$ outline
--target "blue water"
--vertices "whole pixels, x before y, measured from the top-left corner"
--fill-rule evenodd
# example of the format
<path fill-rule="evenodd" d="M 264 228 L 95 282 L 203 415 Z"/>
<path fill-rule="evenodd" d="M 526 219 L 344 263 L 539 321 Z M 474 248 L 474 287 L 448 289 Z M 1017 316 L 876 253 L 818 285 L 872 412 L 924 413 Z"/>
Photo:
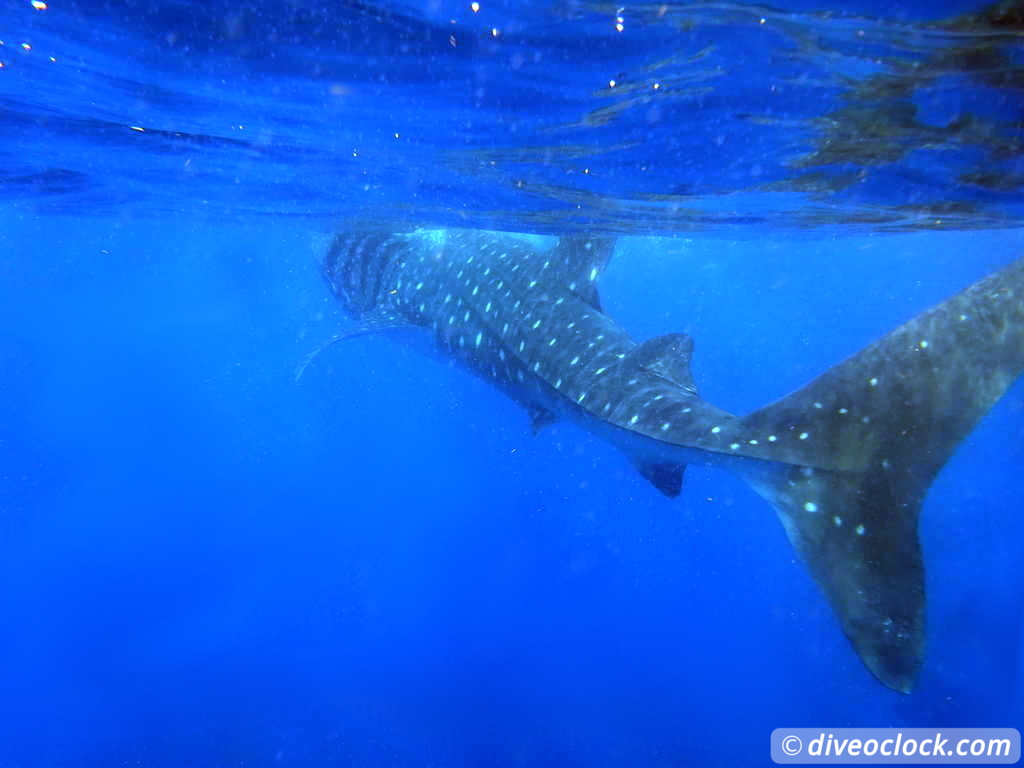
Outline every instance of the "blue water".
<path fill-rule="evenodd" d="M 363 337 L 328 349 L 295 384 L 295 366 L 345 323 L 318 275 L 327 234 L 344 226 L 469 226 L 555 234 L 583 230 L 623 234 L 600 288 L 606 310 L 638 338 L 682 330 L 696 338 L 695 374 L 707 399 L 744 413 L 790 391 L 909 317 L 1022 254 L 1024 51 L 1019 24 L 949 21 L 981 6 L 971 2 L 904 5 L 864 2 L 835 15 L 802 1 L 771 9 L 727 3 L 617 7 L 587 2 L 389 4 L 51 3 L 45 8 L 2 0 L 0 21 L 0 765 L 770 766 L 768 734 L 777 726 L 1024 726 L 1024 483 L 1024 385 L 1018 382 L 965 442 L 931 488 L 921 522 L 929 589 L 928 653 L 917 691 L 907 697 L 881 688 L 860 665 L 768 506 L 731 475 L 692 467 L 681 499 L 667 502 L 618 453 L 562 422 L 532 437 L 525 413 L 482 382 L 385 337 Z"/>

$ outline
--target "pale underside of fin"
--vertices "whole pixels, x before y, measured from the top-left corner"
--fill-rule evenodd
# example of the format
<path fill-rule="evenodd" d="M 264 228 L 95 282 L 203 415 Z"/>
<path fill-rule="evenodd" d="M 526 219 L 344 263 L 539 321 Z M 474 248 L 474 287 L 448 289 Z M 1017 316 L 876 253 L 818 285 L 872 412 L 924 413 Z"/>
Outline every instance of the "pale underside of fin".
<path fill-rule="evenodd" d="M 363 335 L 413 327 L 412 325 L 398 314 L 382 310 L 378 310 L 362 318 L 350 328 L 326 341 L 306 356 L 297 368 L 294 378 L 294 382 L 298 383 L 309 365 L 327 349 L 337 343 Z"/>

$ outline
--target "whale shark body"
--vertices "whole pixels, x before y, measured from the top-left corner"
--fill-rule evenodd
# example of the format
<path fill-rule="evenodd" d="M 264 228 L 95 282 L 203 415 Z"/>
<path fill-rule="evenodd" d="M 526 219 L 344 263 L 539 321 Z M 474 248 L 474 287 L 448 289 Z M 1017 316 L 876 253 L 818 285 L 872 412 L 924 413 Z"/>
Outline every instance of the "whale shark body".
<path fill-rule="evenodd" d="M 1024 370 L 1024 258 L 916 317 L 783 399 L 740 418 L 702 400 L 690 371 L 692 340 L 685 334 L 668 334 L 638 344 L 602 310 L 596 284 L 613 251 L 612 238 L 563 237 L 550 249 L 536 248 L 519 236 L 491 232 L 448 230 L 403 233 L 351 232 L 336 236 L 323 263 L 324 277 L 355 325 L 328 343 L 363 333 L 410 327 L 420 328 L 436 349 L 491 382 L 528 409 L 536 429 L 557 419 L 569 419 L 618 447 L 650 482 L 670 498 L 680 494 L 686 464 L 714 465 L 737 473 L 774 507 L 788 537 L 824 591 L 856 653 L 879 682 L 900 692 L 910 692 L 924 655 L 924 572 L 918 534 L 919 510 L 930 483 L 958 445 Z"/>

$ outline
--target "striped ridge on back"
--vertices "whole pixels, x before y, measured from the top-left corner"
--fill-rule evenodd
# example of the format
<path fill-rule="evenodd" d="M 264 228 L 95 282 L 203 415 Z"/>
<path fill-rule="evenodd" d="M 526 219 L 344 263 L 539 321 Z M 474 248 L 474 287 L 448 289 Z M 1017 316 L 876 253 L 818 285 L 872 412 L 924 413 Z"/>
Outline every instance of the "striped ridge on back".
<path fill-rule="evenodd" d="M 348 313 L 355 317 L 359 317 L 373 310 L 381 304 L 392 286 L 394 271 L 400 263 L 399 259 L 408 245 L 405 238 L 387 233 L 340 234 L 334 238 L 323 263 L 322 272 L 331 290 Z"/>

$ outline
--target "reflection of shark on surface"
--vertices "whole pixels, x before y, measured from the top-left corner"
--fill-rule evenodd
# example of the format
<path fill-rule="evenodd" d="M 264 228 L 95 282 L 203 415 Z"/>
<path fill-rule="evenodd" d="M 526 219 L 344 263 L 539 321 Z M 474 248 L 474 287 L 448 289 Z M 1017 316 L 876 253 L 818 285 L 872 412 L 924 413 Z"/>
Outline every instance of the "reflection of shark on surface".
<path fill-rule="evenodd" d="M 440 350 L 495 384 L 529 410 L 536 427 L 566 417 L 620 448 L 651 483 L 668 496 L 679 495 L 686 463 L 720 466 L 737 473 L 774 506 L 789 538 L 828 597 L 849 640 L 870 671 L 884 684 L 903 693 L 911 690 L 924 650 L 924 580 L 917 528 L 920 506 L 931 482 L 958 445 L 1024 369 L 1024 260 L 1020 260 L 916 317 L 785 398 L 741 418 L 701 400 L 690 372 L 691 338 L 673 333 L 637 344 L 602 311 L 595 284 L 612 252 L 613 240 L 564 237 L 550 250 L 534 249 L 517 236 L 454 230 L 391 235 L 372 232 L 340 234 L 330 248 L 323 270 L 334 294 L 359 324 L 337 339 L 388 328 L 421 327 Z"/>

